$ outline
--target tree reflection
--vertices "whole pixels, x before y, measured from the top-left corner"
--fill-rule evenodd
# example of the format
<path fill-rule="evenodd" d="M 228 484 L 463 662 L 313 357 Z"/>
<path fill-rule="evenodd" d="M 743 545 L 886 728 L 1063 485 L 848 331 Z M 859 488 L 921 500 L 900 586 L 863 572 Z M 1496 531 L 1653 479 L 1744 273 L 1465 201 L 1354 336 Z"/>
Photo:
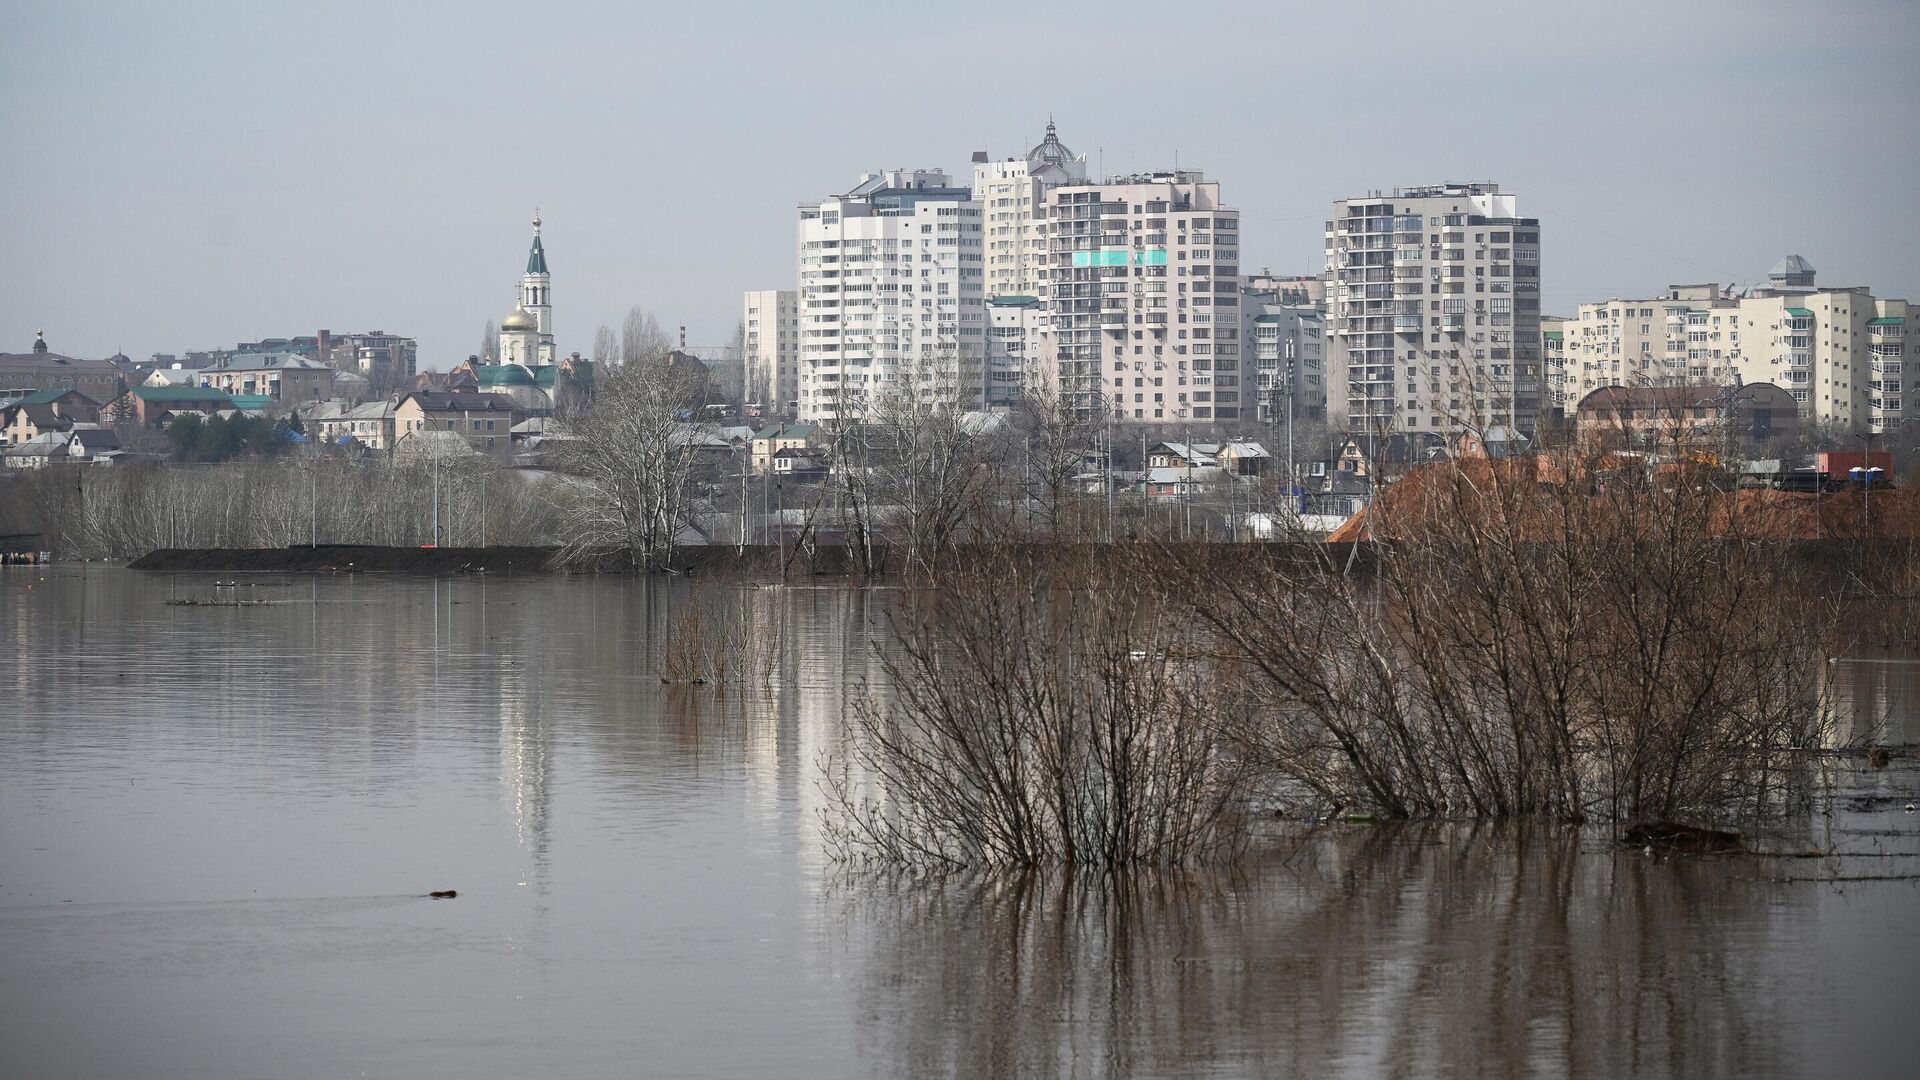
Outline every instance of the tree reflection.
<path fill-rule="evenodd" d="M 1793 1073 L 1778 966 L 1793 955 L 1782 924 L 1801 913 L 1758 885 L 1736 881 L 1754 870 L 1746 860 L 1656 862 L 1575 830 L 1437 826 L 1351 831 L 1309 838 L 1291 857 L 1257 862 L 1234 876 L 1159 873 L 1121 877 L 1034 874 L 931 884 L 861 882 L 851 902 L 876 922 L 862 1005 L 874 1057 L 905 1075 L 1153 1076 L 1215 1074 L 1398 1076 L 1513 1075 L 1767 1076 Z"/>

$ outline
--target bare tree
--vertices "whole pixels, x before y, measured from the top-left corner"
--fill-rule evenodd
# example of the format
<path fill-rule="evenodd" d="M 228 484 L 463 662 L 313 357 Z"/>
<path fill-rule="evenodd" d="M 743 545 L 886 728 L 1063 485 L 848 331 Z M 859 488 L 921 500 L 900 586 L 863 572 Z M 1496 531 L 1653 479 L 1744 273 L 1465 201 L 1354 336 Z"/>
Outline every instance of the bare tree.
<path fill-rule="evenodd" d="M 486 323 L 483 329 L 483 338 L 479 349 L 476 355 L 484 361 L 496 358 L 499 345 L 499 331 L 497 323 L 490 319 Z"/>
<path fill-rule="evenodd" d="M 637 304 L 627 312 L 623 323 L 620 342 L 620 359 L 622 363 L 637 364 L 666 351 L 671 347 L 671 340 L 661 327 L 656 317 Z"/>
<path fill-rule="evenodd" d="M 879 652 L 884 684 L 852 704 L 853 721 L 841 756 L 824 761 L 831 806 L 824 825 L 835 850 L 844 859 L 920 868 L 1177 865 L 1230 857 L 1240 849 L 1251 774 L 1219 739 L 1217 718 L 1227 699 L 1204 681 L 1197 660 L 1142 580 L 1086 559 L 955 563 L 924 605 L 894 615 L 895 648 Z"/>
<path fill-rule="evenodd" d="M 605 366 L 620 360 L 620 352 L 618 338 L 610 326 L 602 323 L 596 331 L 591 356 L 596 365 Z"/>
<path fill-rule="evenodd" d="M 1007 429 L 1004 418 L 976 411 L 981 364 L 959 350 L 947 350 L 918 364 L 904 364 L 849 405 L 859 419 L 842 424 L 834 439 L 834 469 L 837 492 L 843 498 L 845 531 L 863 569 L 871 576 L 882 569 L 873 553 L 875 534 L 886 536 L 889 549 L 899 548 L 907 572 L 934 575 L 959 544 L 969 539 L 969 529 L 997 487 L 997 470 L 1005 456 Z"/>
<path fill-rule="evenodd" d="M 567 425 L 572 439 L 562 445 L 561 464 L 579 482 L 571 484 L 560 515 L 564 538 L 562 561 L 589 565 L 613 555 L 624 555 L 633 569 L 649 572 L 668 570 L 680 533 L 692 525 L 698 445 L 708 432 L 699 422 L 696 404 L 702 391 L 697 374 L 657 350 L 598 373 L 593 405 Z"/>

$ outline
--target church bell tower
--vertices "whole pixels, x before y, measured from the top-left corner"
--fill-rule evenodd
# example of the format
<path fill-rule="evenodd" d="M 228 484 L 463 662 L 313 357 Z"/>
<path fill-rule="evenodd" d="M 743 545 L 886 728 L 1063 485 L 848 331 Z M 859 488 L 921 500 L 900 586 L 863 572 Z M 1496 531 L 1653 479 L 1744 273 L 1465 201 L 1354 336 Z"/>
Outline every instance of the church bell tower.
<path fill-rule="evenodd" d="M 532 222 L 534 232 L 521 289 L 520 307 L 533 316 L 537 324 L 538 344 L 538 362 L 542 364 L 555 363 L 555 349 L 552 323 L 550 279 L 541 236 L 541 219 L 536 209 Z"/>

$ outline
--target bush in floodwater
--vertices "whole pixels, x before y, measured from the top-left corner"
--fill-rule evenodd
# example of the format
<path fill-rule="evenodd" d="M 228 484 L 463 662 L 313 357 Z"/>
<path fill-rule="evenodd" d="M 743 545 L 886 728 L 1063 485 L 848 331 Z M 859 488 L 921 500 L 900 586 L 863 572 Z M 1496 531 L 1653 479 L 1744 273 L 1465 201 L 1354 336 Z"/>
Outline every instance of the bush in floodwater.
<path fill-rule="evenodd" d="M 1509 462 L 1461 462 L 1427 466 L 1369 510 L 1368 573 L 1350 573 L 1330 559 L 1315 566 L 1216 574 L 1193 552 L 1159 551 L 1168 589 L 1213 636 L 1223 660 L 1260 698 L 1241 734 L 1247 753 L 1273 772 L 1334 802 L 1400 818 L 1541 816 L 1573 819 L 1664 820 L 1779 812 L 1806 795 L 1806 752 L 1824 748 L 1830 727 L 1821 671 L 1835 627 L 1835 607 L 1784 540 L 1779 502 L 1716 490 L 1678 474 L 1650 483 L 1608 472 L 1606 463 L 1566 456 Z"/>
<path fill-rule="evenodd" d="M 841 859 L 917 867 L 982 867 L 1175 865 L 1229 857 L 1241 847 L 1249 773 L 1220 739 L 1220 698 L 1203 680 L 1204 666 L 1162 616 L 1162 601 L 1143 582 L 1072 557 L 1053 560 L 970 561 L 947 571 L 936 589 L 913 597 L 893 618 L 893 648 L 880 650 L 881 686 L 854 701 L 843 751 L 827 763 L 828 837 Z"/>

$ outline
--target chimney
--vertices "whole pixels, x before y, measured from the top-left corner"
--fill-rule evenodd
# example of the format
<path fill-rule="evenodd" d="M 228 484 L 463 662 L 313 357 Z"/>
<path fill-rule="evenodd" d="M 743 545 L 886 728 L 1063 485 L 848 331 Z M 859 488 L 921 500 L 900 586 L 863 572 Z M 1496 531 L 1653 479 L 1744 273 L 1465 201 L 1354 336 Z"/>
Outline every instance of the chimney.
<path fill-rule="evenodd" d="M 328 329 L 323 328 L 317 331 L 317 353 L 316 360 L 324 364 L 332 365 L 331 350 L 331 335 Z"/>
<path fill-rule="evenodd" d="M 685 352 L 687 346 L 686 327 L 682 324 L 679 328 L 679 351 Z"/>

